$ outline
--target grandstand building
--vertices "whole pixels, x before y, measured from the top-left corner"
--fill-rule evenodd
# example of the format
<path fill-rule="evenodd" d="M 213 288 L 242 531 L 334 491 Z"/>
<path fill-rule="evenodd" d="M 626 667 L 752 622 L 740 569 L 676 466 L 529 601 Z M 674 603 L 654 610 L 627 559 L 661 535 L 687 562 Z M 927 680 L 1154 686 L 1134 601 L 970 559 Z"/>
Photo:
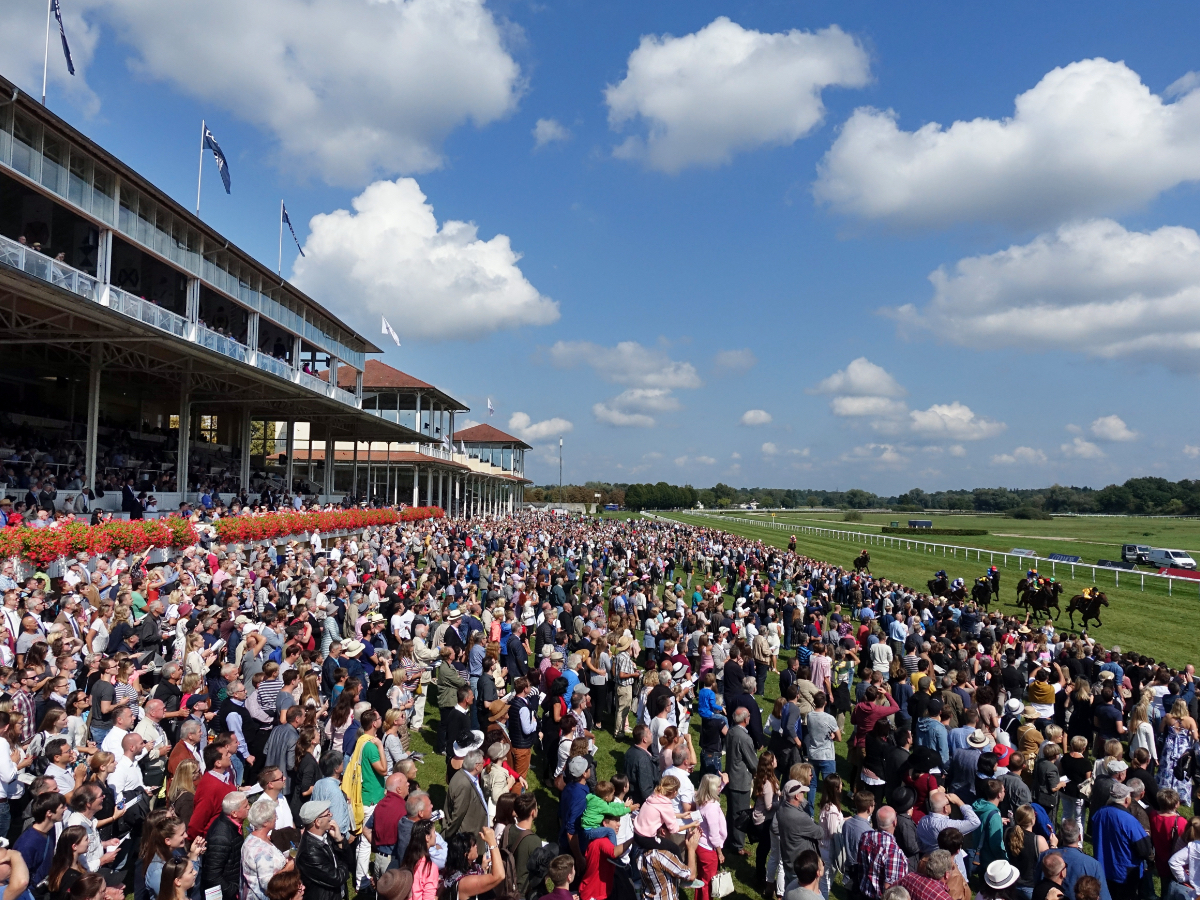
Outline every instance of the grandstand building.
<path fill-rule="evenodd" d="M 93 488 L 95 506 L 119 510 L 121 488 L 129 476 L 166 511 L 206 490 L 255 496 L 265 487 L 302 491 L 325 500 L 345 497 L 424 505 L 435 502 L 454 512 L 498 512 L 519 502 L 522 468 L 502 455 L 455 452 L 447 447 L 455 415 L 468 408 L 435 387 L 366 357 L 382 352 L 371 341 L 213 229 L 141 176 L 0 76 L 0 120 L 0 347 L 0 490 L 20 498 L 39 480 L 55 487 L 60 508 L 79 490 Z"/>

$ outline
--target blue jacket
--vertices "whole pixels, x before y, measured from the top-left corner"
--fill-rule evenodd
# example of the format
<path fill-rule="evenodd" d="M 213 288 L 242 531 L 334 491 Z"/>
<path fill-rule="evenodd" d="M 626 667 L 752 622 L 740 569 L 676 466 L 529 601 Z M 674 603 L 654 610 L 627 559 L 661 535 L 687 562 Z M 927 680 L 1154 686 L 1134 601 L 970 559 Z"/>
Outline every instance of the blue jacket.
<path fill-rule="evenodd" d="M 559 842 L 560 851 L 564 853 L 570 853 L 569 836 L 576 834 L 579 821 L 586 809 L 587 797 L 590 792 L 586 784 L 576 781 L 568 783 L 562 793 L 560 800 L 560 819 Z"/>
<path fill-rule="evenodd" d="M 1096 878 L 1100 885 L 1100 900 L 1111 900 L 1103 868 L 1097 860 L 1075 847 L 1060 848 L 1053 850 L 1049 850 L 1041 854 L 1041 858 L 1051 852 L 1060 854 L 1067 866 L 1065 877 L 1061 889 L 1067 900 L 1075 900 L 1074 886 L 1080 877 L 1089 876 Z M 1039 881 L 1046 879 L 1039 863 L 1037 870 Z"/>
<path fill-rule="evenodd" d="M 947 729 L 940 721 L 929 716 L 925 716 L 917 719 L 915 741 L 917 746 L 932 749 L 938 752 L 941 758 L 943 771 L 948 768 L 950 757 Z"/>
<path fill-rule="evenodd" d="M 1124 809 L 1109 804 L 1092 814 L 1091 821 L 1095 857 L 1102 863 L 1106 878 L 1111 882 L 1130 883 L 1140 878 L 1144 869 L 1144 862 L 1150 857 L 1152 850 L 1151 840 L 1146 831 L 1133 815 Z"/>

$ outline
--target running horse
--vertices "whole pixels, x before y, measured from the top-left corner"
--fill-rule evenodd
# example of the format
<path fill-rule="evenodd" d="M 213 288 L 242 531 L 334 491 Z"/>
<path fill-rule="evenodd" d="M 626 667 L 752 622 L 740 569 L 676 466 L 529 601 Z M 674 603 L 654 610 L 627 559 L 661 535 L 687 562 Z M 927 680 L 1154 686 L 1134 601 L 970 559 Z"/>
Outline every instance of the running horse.
<path fill-rule="evenodd" d="M 930 594 L 935 597 L 941 597 L 949 595 L 949 579 L 944 570 L 935 573 L 934 579 L 929 580 L 927 584 Z"/>
<path fill-rule="evenodd" d="M 867 549 L 864 548 L 861 553 L 854 561 L 854 567 L 856 574 L 861 573 L 864 569 L 870 574 L 869 564 L 870 560 L 870 555 Z"/>
<path fill-rule="evenodd" d="M 1059 597 L 1063 591 L 1063 586 L 1056 582 L 1051 582 L 1034 591 L 1027 592 L 1026 597 L 1029 609 L 1032 613 L 1049 615 L 1052 608 L 1054 612 L 1054 619 L 1057 620 L 1061 614 L 1061 608 L 1059 602 Z"/>
<path fill-rule="evenodd" d="M 975 580 L 971 593 L 971 597 L 974 602 L 982 607 L 987 612 L 992 596 L 992 592 L 990 580 L 986 577 Z"/>
<path fill-rule="evenodd" d="M 1076 595 L 1071 598 L 1068 608 L 1072 630 L 1075 626 L 1073 621 L 1074 613 L 1079 612 L 1082 616 L 1080 631 L 1086 631 L 1088 619 L 1094 619 L 1098 628 L 1102 625 L 1099 614 L 1102 606 L 1106 607 L 1110 605 L 1105 593 L 1097 591 L 1090 596 Z"/>

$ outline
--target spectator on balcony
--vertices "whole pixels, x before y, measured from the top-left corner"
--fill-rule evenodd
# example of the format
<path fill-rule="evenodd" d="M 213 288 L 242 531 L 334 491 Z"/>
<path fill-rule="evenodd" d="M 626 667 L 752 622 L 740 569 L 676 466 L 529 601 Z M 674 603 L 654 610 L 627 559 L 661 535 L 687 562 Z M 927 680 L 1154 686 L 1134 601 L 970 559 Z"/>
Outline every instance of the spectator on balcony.
<path fill-rule="evenodd" d="M 134 477 L 131 475 L 126 477 L 125 481 L 125 485 L 122 490 L 122 511 L 127 512 L 132 520 L 143 519 L 143 507 L 134 490 Z"/>

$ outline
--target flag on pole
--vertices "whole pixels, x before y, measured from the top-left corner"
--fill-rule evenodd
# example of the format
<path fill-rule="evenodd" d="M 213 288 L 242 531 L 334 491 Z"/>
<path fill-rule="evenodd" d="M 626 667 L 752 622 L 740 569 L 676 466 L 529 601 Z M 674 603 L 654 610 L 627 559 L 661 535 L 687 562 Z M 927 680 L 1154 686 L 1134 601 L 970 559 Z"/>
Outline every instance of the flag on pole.
<path fill-rule="evenodd" d="M 296 235 L 285 206 L 281 201 L 281 206 L 282 222 L 287 225 L 301 256 L 304 257 L 305 255 Z M 223 157 L 218 158 L 218 165 L 222 167 L 222 171 L 224 174 L 224 169 L 222 165 Z M 226 188 L 228 192 L 228 180 L 226 176 Z"/>
<path fill-rule="evenodd" d="M 467 455 L 467 450 L 465 446 L 465 441 L 460 439 L 460 451 L 464 456 Z"/>
<path fill-rule="evenodd" d="M 212 150 L 225 190 L 229 195 L 231 185 L 230 176 L 227 161 L 224 154 L 212 133 L 206 127 L 204 133 L 204 147 Z"/>
<path fill-rule="evenodd" d="M 489 396 L 487 403 L 487 407 L 489 414 L 489 416 L 494 415 L 494 409 L 491 401 Z"/>
<path fill-rule="evenodd" d="M 61 12 L 59 0 L 52 0 L 52 8 L 59 27 L 61 40 L 64 54 L 69 74 L 75 76 L 75 70 L 64 27 Z"/>
<path fill-rule="evenodd" d="M 401 346 L 401 342 L 397 334 L 385 317 L 382 317 L 382 333 L 392 339 L 397 346 Z"/>
<path fill-rule="evenodd" d="M 442 436 L 441 444 L 443 449 L 448 452 L 453 452 L 453 446 L 447 434 Z"/>

